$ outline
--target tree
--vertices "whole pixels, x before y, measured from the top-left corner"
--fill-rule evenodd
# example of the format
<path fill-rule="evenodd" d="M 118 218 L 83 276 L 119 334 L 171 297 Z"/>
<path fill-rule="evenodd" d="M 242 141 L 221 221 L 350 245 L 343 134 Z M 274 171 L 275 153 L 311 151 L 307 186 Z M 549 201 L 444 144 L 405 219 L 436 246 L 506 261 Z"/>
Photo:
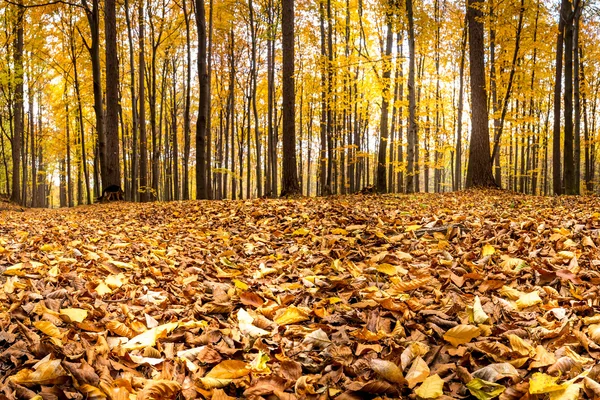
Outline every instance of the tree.
<path fill-rule="evenodd" d="M 387 190 L 386 182 L 387 162 L 386 158 L 387 154 L 388 130 L 389 97 L 390 93 L 391 57 L 393 40 L 392 21 L 392 8 L 394 5 L 392 1 L 389 1 L 387 7 L 388 7 L 387 16 L 387 30 L 383 68 L 382 79 L 383 88 L 382 91 L 382 107 L 380 125 L 380 138 L 377 171 L 377 192 L 386 194 Z"/>
<path fill-rule="evenodd" d="M 287 196 L 299 194 L 300 190 L 298 179 L 296 159 L 295 136 L 295 100 L 294 77 L 294 0 L 282 0 L 282 38 L 283 60 L 282 78 L 283 90 L 283 111 L 282 120 L 283 137 L 282 142 L 283 146 L 282 165 L 282 189 L 281 196 Z"/>
<path fill-rule="evenodd" d="M 465 187 L 497 187 L 492 171 L 490 152 L 490 143 L 488 121 L 487 99 L 485 79 L 484 52 L 484 40 L 482 16 L 481 8 L 484 0 L 469 0 L 467 4 L 467 19 L 469 35 L 469 48 L 471 99 L 472 112 L 471 117 L 471 138 L 469 152 L 469 157 Z"/>
<path fill-rule="evenodd" d="M 196 15 L 196 23 L 198 34 L 198 60 L 199 82 L 199 92 L 200 90 L 198 116 L 196 130 L 196 152 L 197 156 L 196 165 L 196 199 L 208 199 L 207 186 L 206 159 L 206 132 L 208 104 L 208 85 L 207 62 L 206 22 L 205 7 L 204 0 L 196 0 L 196 5 L 195 11 Z"/>
<path fill-rule="evenodd" d="M 408 35 L 409 57 L 408 87 L 409 114 L 407 136 L 407 166 L 406 193 L 413 193 L 415 190 L 415 181 L 419 179 L 415 172 L 417 169 L 415 165 L 418 157 L 417 131 L 418 129 L 416 113 L 415 75 L 415 36 L 413 10 L 413 0 L 406 0 L 406 9 L 408 21 Z"/>
<path fill-rule="evenodd" d="M 24 123 L 24 88 L 23 81 L 24 73 L 23 60 L 24 32 L 23 28 L 25 12 L 25 8 L 22 5 L 22 0 L 17 6 L 16 25 L 16 34 L 14 38 L 14 59 L 15 89 L 13 106 L 14 126 L 11 142 L 13 168 L 11 201 L 20 204 L 26 200 L 21 197 L 20 170 L 21 172 L 21 143 L 23 139 Z"/>
<path fill-rule="evenodd" d="M 105 0 L 105 35 L 106 45 L 105 49 L 106 53 L 106 105 L 105 158 L 101 161 L 104 166 L 102 177 L 104 187 L 111 185 L 115 185 L 120 186 L 121 177 L 120 174 L 118 124 L 119 120 L 119 67 L 117 55 L 116 0 Z"/>

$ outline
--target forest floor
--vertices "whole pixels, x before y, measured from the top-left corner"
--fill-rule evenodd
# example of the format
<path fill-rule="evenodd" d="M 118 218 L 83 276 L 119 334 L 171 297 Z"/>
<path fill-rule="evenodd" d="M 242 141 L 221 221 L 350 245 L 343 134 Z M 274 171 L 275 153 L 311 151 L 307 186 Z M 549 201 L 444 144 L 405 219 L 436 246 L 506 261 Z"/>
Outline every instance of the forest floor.
<path fill-rule="evenodd" d="M 0 399 L 192 399 L 197 398 L 314 399 L 431 398 L 571 399 L 600 397 L 600 199 L 596 197 L 534 197 L 499 191 L 389 196 L 350 196 L 288 200 L 214 201 L 137 204 L 121 202 L 56 210 L 0 211 Z"/>

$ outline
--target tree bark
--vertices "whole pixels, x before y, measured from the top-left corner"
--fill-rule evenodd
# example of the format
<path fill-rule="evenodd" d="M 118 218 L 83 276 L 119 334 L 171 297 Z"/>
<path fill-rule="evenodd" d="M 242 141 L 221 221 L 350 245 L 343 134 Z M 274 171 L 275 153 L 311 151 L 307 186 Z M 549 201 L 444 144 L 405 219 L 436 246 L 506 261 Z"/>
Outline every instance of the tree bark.
<path fill-rule="evenodd" d="M 418 155 L 417 130 L 418 129 L 416 117 L 415 76 L 415 39 L 413 9 L 413 0 L 406 0 L 406 9 L 408 21 L 408 34 L 409 56 L 408 89 L 409 111 L 409 115 L 407 137 L 407 162 L 406 193 L 413 193 L 415 190 L 415 180 L 418 180 L 418 176 L 415 177 L 416 167 L 416 159 Z"/>
<path fill-rule="evenodd" d="M 561 148 L 560 144 L 561 140 L 561 104 L 562 82 L 563 52 L 563 45 L 565 25 L 569 4 L 569 0 L 562 0 L 559 19 L 556 54 L 555 69 L 554 102 L 553 135 L 553 149 L 552 154 L 553 174 L 553 191 L 556 196 L 562 194 L 561 163 Z"/>
<path fill-rule="evenodd" d="M 383 68 L 382 79 L 383 86 L 382 93 L 382 104 L 380 124 L 380 134 L 376 182 L 378 193 L 387 193 L 387 181 L 386 177 L 387 167 L 387 147 L 389 127 L 388 122 L 390 88 L 391 66 L 391 57 L 393 40 L 392 21 L 391 9 L 387 14 L 387 30 Z M 393 7 L 392 2 L 388 2 L 388 7 Z"/>
<path fill-rule="evenodd" d="M 469 29 L 469 51 L 471 86 L 471 103 L 472 107 L 471 122 L 471 136 L 467 174 L 465 187 L 497 187 L 492 171 L 490 152 L 490 143 L 488 123 L 487 96 L 486 92 L 484 58 L 484 40 L 482 14 L 480 6 L 483 0 L 469 0 L 467 6 L 467 17 Z"/>
<path fill-rule="evenodd" d="M 283 88 L 282 92 L 283 96 L 283 124 L 282 128 L 283 132 L 282 175 L 282 187 L 281 196 L 287 196 L 299 194 L 300 191 L 298 181 L 296 158 L 295 127 L 295 122 L 294 118 L 295 112 L 294 71 L 294 0 L 282 0 L 282 41 L 283 59 L 282 80 Z"/>
<path fill-rule="evenodd" d="M 119 128 L 118 130 L 119 117 L 118 113 L 119 107 L 119 67 L 117 55 L 116 0 L 105 0 L 105 35 L 106 45 L 105 49 L 106 65 L 106 129 L 105 136 L 106 140 L 105 145 L 105 175 L 101 176 L 104 186 L 115 185 L 121 186 L 121 177 L 119 157 Z"/>
<path fill-rule="evenodd" d="M 198 117 L 196 129 L 196 151 L 197 155 L 196 166 L 196 199 L 208 199 L 207 189 L 206 156 L 206 135 L 207 117 L 208 95 L 207 55 L 206 30 L 206 26 L 205 5 L 204 0 L 196 0 L 196 6 L 195 10 L 196 16 L 196 23 L 198 34 L 198 55 L 199 89 L 200 92 Z"/>

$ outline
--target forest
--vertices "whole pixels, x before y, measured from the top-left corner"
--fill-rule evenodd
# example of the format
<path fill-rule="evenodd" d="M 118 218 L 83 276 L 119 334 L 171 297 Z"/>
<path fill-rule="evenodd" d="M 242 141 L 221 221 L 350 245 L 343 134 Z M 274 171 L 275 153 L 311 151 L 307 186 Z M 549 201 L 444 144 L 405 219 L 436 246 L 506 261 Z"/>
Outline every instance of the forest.
<path fill-rule="evenodd" d="M 16 203 L 37 208 L 90 204 L 110 184 L 122 186 L 127 200 L 240 199 L 277 196 L 290 190 L 284 187 L 286 165 L 295 192 L 305 195 L 350 194 L 372 185 L 380 193 L 445 192 L 472 186 L 496 186 L 519 192 L 542 195 L 592 193 L 597 189 L 596 159 L 598 87 L 597 10 L 595 2 L 524 0 L 455 1 L 441 0 L 344 0 L 296 1 L 288 11 L 279 0 L 126 0 L 120 1 L 6 0 L 0 12 L 0 192 Z"/>

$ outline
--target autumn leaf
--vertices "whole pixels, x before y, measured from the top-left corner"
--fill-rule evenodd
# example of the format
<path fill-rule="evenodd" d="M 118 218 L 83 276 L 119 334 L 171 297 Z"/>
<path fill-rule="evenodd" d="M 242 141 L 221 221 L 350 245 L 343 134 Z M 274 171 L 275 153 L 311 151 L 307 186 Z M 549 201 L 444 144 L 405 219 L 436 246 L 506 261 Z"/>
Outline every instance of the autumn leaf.
<path fill-rule="evenodd" d="M 419 356 L 413 361 L 413 362 L 409 370 L 406 375 L 406 380 L 410 389 L 414 388 L 417 384 L 422 382 L 429 376 L 430 370 L 426 362 Z"/>
<path fill-rule="evenodd" d="M 405 380 L 399 367 L 394 363 L 390 361 L 378 359 L 373 359 L 370 363 L 371 369 L 377 373 L 378 375 L 391 382 L 399 384 L 405 382 Z"/>
<path fill-rule="evenodd" d="M 423 383 L 414 391 L 416 395 L 424 399 L 435 399 L 443 395 L 443 390 L 444 382 L 436 373 L 423 381 Z"/>
<path fill-rule="evenodd" d="M 478 337 L 481 333 L 480 329 L 474 326 L 470 325 L 466 325 L 458 325 L 450 329 L 443 335 L 444 339 L 453 345 L 454 347 L 458 347 L 459 345 L 467 343 L 473 339 Z"/>
<path fill-rule="evenodd" d="M 295 306 L 290 306 L 278 312 L 273 321 L 279 325 L 287 325 L 305 321 L 309 319 L 309 311 L 303 308 L 299 308 Z"/>

